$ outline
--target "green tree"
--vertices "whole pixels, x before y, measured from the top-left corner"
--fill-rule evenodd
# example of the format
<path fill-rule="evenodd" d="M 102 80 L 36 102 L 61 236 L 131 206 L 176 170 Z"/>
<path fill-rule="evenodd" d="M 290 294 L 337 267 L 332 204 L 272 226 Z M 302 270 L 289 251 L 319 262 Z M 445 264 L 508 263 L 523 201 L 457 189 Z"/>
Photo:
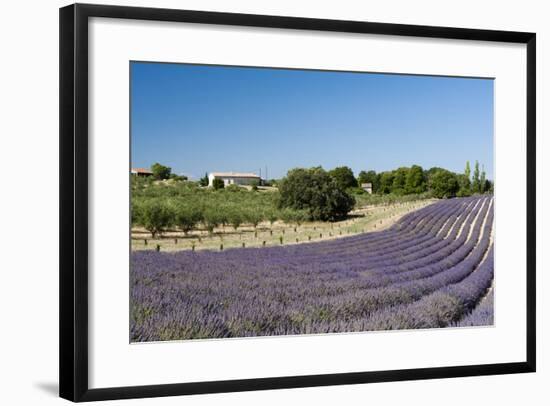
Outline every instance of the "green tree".
<path fill-rule="evenodd" d="M 222 222 L 222 217 L 217 207 L 208 207 L 203 211 L 202 220 L 203 224 L 209 233 L 209 234 L 213 234 L 214 229 L 219 226 Z"/>
<path fill-rule="evenodd" d="M 430 179 L 430 184 L 429 186 L 435 198 L 446 198 L 455 197 L 460 188 L 457 175 L 447 170 L 441 169 L 433 174 Z"/>
<path fill-rule="evenodd" d="M 405 194 L 419 194 L 425 192 L 427 187 L 426 182 L 425 176 L 422 167 L 417 165 L 413 165 L 408 171 L 406 175 L 405 186 Z"/>
<path fill-rule="evenodd" d="M 337 167 L 328 172 L 330 176 L 334 179 L 340 188 L 344 190 L 349 189 L 347 188 L 357 187 L 357 181 L 353 173 L 352 169 L 346 166 Z"/>
<path fill-rule="evenodd" d="M 349 211 L 353 208 L 355 202 L 352 196 L 347 193 L 327 172 L 320 167 L 306 169 L 304 168 L 297 168 L 289 171 L 286 177 L 279 182 L 279 186 L 280 198 L 278 203 L 280 208 L 290 208 L 298 210 L 304 210 L 308 213 L 309 219 L 322 221 L 339 219 L 346 216 Z"/>
<path fill-rule="evenodd" d="M 470 164 L 468 160 L 466 163 L 464 174 L 469 183 L 470 182 L 471 174 Z"/>
<path fill-rule="evenodd" d="M 395 174 L 391 171 L 385 171 L 387 172 L 382 172 L 380 175 L 380 182 L 379 193 L 386 194 L 391 193 L 393 189 L 394 175 Z"/>
<path fill-rule="evenodd" d="M 273 208 L 270 208 L 265 211 L 265 214 L 266 218 L 269 222 L 271 227 L 273 227 L 273 225 L 280 217 L 280 212 L 277 210 Z"/>
<path fill-rule="evenodd" d="M 151 166 L 151 170 L 153 174 L 153 176 L 156 180 L 160 180 L 169 179 L 171 175 L 171 168 L 160 164 L 156 163 Z"/>
<path fill-rule="evenodd" d="M 481 193 L 480 173 L 479 168 L 479 164 L 477 160 L 476 160 L 474 168 L 474 170 L 472 182 L 472 186 L 471 188 L 473 193 Z"/>
<path fill-rule="evenodd" d="M 263 221 L 264 217 L 264 215 L 263 211 L 256 207 L 249 207 L 244 213 L 244 220 L 255 228 L 257 227 L 259 223 Z"/>
<path fill-rule="evenodd" d="M 169 205 L 165 200 L 155 199 L 148 199 L 142 203 L 141 210 L 140 221 L 144 227 L 146 229 L 150 232 L 153 238 L 155 238 L 157 234 L 161 234 L 167 228 L 174 224 L 174 220 L 175 214 L 173 206 Z"/>
<path fill-rule="evenodd" d="M 216 179 L 213 179 L 212 185 L 215 190 L 223 189 L 225 185 L 223 180 L 218 178 L 214 178 Z"/>
<path fill-rule="evenodd" d="M 142 223 L 142 209 L 141 200 L 137 199 L 132 199 L 131 204 L 131 219 L 132 227 L 143 224 Z"/>
<path fill-rule="evenodd" d="M 485 186 L 486 188 L 486 175 L 485 170 L 483 165 L 482 164 L 482 169 L 480 177 L 480 193 L 485 193 L 486 191 Z"/>
<path fill-rule="evenodd" d="M 472 195 L 471 194 L 471 184 L 470 177 L 471 175 L 470 164 L 468 160 L 466 163 L 465 171 L 464 169 L 464 174 L 459 176 L 459 181 L 460 189 L 458 193 L 458 196 L 463 197 Z"/>
<path fill-rule="evenodd" d="M 491 180 L 486 179 L 484 188 L 485 192 L 492 193 L 494 192 L 494 182 L 490 181 Z"/>
<path fill-rule="evenodd" d="M 206 172 L 205 175 L 201 178 L 199 180 L 199 185 L 203 187 L 207 187 L 209 184 L 209 180 L 208 175 Z"/>
<path fill-rule="evenodd" d="M 408 173 L 408 168 L 405 167 L 401 167 L 393 171 L 393 180 L 391 192 L 396 194 L 401 195 L 405 194 L 405 188 L 406 180 Z"/>
<path fill-rule="evenodd" d="M 180 201 L 176 203 L 175 210 L 175 214 L 174 221 L 175 225 L 183 231 L 186 236 L 191 230 L 193 230 L 196 226 L 196 225 L 202 221 L 202 214 L 201 210 L 198 206 L 193 204 Z"/>
<path fill-rule="evenodd" d="M 459 185 L 459 190 L 457 193 L 457 197 L 464 197 L 471 196 L 472 192 L 470 187 L 466 187 L 465 185 L 469 185 L 469 180 L 467 179 L 465 174 L 459 174 L 458 173 L 457 178 Z"/>
<path fill-rule="evenodd" d="M 241 224 L 242 224 L 244 220 L 244 216 L 240 207 L 234 206 L 236 207 L 233 207 L 229 210 L 227 215 L 228 221 L 234 229 L 236 231 Z"/>

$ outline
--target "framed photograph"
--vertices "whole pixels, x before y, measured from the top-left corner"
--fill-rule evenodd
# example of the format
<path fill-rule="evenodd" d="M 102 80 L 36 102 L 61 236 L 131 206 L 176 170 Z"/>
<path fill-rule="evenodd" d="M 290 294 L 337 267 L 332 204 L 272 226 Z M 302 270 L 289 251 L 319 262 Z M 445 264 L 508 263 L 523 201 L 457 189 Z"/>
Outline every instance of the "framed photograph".
<path fill-rule="evenodd" d="M 60 396 L 73 401 L 86 401 L 531 372 L 535 372 L 535 33 L 530 33 L 194 11 L 77 4 L 60 9 Z"/>

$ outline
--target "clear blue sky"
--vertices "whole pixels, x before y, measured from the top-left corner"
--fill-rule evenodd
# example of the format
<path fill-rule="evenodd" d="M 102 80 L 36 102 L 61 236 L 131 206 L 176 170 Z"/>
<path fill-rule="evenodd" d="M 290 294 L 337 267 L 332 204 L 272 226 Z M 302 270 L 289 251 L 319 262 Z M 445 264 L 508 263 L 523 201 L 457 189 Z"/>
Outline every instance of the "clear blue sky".
<path fill-rule="evenodd" d="M 436 165 L 461 173 L 467 160 L 483 163 L 489 179 L 493 179 L 493 80 L 423 76 L 208 66 L 131 62 L 131 158 L 133 167 L 147 167 L 156 162 L 172 167 L 173 173 L 184 174 L 196 179 L 206 172 L 221 171 L 258 172 L 261 167 L 263 176 L 267 164 L 269 178 L 281 178 L 290 168 L 322 165 L 326 169 L 344 165 L 351 167 L 356 174 L 361 170 L 381 171 L 418 164 L 427 169 Z"/>

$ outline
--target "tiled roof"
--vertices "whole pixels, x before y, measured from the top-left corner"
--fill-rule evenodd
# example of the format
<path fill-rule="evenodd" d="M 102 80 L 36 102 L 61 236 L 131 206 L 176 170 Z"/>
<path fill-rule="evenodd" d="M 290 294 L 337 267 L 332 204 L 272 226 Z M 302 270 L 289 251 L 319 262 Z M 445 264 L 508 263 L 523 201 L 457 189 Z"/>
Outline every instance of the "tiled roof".
<path fill-rule="evenodd" d="M 138 173 L 151 174 L 153 173 L 149 170 L 144 168 L 132 168 L 131 171 L 133 173 Z"/>

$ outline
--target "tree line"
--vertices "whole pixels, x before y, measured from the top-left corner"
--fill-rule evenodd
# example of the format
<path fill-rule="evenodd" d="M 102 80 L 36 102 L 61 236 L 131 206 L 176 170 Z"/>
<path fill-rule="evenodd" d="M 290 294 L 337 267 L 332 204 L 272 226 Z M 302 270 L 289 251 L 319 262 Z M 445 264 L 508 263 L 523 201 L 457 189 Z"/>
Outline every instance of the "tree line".
<path fill-rule="evenodd" d="M 492 193 L 494 185 L 491 181 L 487 179 L 485 170 L 480 168 L 478 161 L 475 162 L 474 171 L 472 175 L 469 161 L 466 161 L 464 173 L 456 173 L 440 167 L 433 167 L 427 170 L 418 165 L 413 165 L 409 167 L 401 167 L 394 170 L 377 173 L 373 170 L 360 172 L 357 179 L 358 184 L 368 183 L 372 184 L 373 193 L 403 195 L 430 192 L 433 197 L 440 198 L 463 197 L 475 194 Z"/>
<path fill-rule="evenodd" d="M 327 171 L 321 167 L 297 168 L 288 171 L 287 176 L 276 182 L 277 188 L 272 191 L 259 191 L 257 187 L 247 190 L 236 185 L 223 186 L 223 181 L 211 188 L 203 187 L 204 179 L 198 182 L 190 182 L 183 178 L 172 176 L 170 168 L 159 164 L 152 165 L 153 178 L 132 177 L 132 226 L 142 226 L 155 236 L 169 229 L 177 229 L 186 234 L 195 229 L 203 229 L 211 233 L 218 227 L 233 227 L 236 231 L 244 224 L 255 228 L 262 222 L 274 223 L 279 220 L 298 225 L 305 221 L 335 221 L 345 218 L 357 204 L 387 204 L 398 201 L 408 201 L 431 197 L 446 198 L 493 192 L 493 183 L 487 179 L 484 171 L 476 160 L 472 174 L 468 161 L 463 174 L 457 174 L 443 168 L 436 167 L 424 170 L 419 164 L 378 173 L 372 170 L 359 172 L 357 179 L 349 167 L 343 166 Z M 367 194 L 360 186 L 365 183 L 371 183 L 374 195 Z M 164 179 L 173 179 L 173 183 L 155 182 Z"/>

